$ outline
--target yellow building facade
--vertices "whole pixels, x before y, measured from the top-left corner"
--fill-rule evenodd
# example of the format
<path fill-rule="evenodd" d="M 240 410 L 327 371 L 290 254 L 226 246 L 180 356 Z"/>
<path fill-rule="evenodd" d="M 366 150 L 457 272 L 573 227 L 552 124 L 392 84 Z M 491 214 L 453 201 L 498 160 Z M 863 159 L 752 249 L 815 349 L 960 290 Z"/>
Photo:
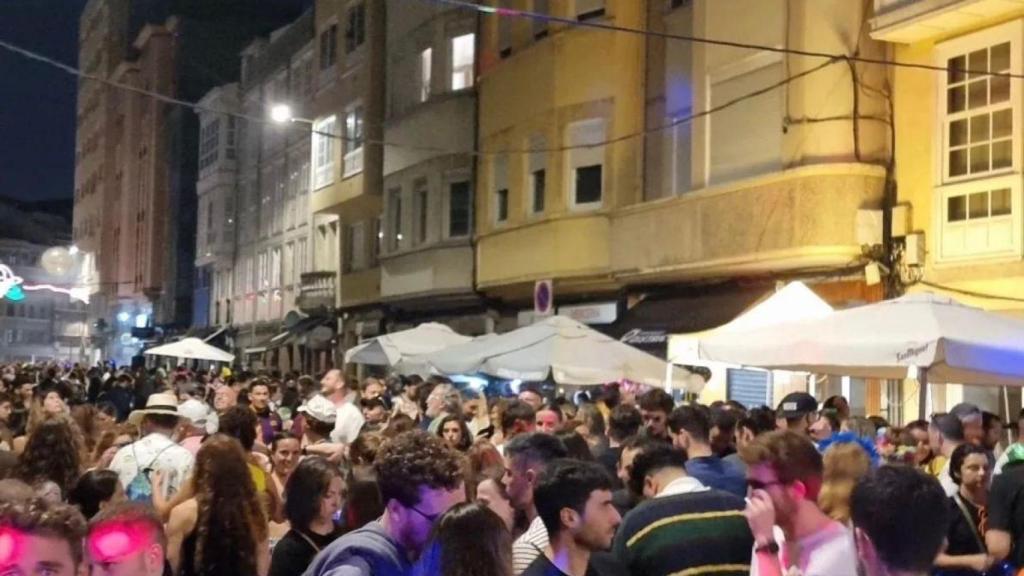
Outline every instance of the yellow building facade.
<path fill-rule="evenodd" d="M 801 279 L 837 307 L 883 298 L 881 286 L 864 282 L 871 249 L 881 243 L 881 213 L 890 151 L 884 71 L 806 57 L 786 56 L 772 50 L 751 50 L 505 16 L 482 18 L 479 137 L 482 150 L 477 177 L 477 286 L 512 316 L 529 310 L 535 281 L 553 279 L 556 308 L 595 316 L 598 304 L 614 307 L 614 322 L 598 328 L 665 356 L 669 334 L 702 330 L 724 324 L 790 279 Z M 863 6 L 839 0 L 646 2 L 633 0 L 545 2 L 522 0 L 501 5 L 619 27 L 706 38 L 736 39 L 763 46 L 882 56 L 886 46 L 867 36 Z M 743 378 L 762 379 L 747 401 L 770 404 L 797 385 L 730 370 L 714 375 L 702 401 L 739 397 Z M 886 393 L 877 382 L 860 385 L 860 411 L 883 414 Z"/>
<path fill-rule="evenodd" d="M 899 2 L 876 0 L 871 37 L 889 43 L 892 58 L 898 62 L 952 69 L 941 71 L 904 67 L 890 67 L 894 94 L 899 226 L 904 226 L 909 235 L 903 263 L 913 284 L 908 290 L 944 293 L 964 303 L 1016 316 L 1024 316 L 1024 225 L 1022 197 L 1023 85 L 1021 79 L 973 73 L 980 72 L 1020 74 L 1024 69 L 1024 6 L 987 0 L 960 0 L 940 2 Z M 1002 397 L 999 388 L 932 385 L 928 405 L 930 411 L 946 410 L 959 401 L 971 401 L 995 413 L 1009 411 L 1014 418 L 1022 404 L 1019 390 Z M 916 393 L 907 403 L 917 406 Z"/>

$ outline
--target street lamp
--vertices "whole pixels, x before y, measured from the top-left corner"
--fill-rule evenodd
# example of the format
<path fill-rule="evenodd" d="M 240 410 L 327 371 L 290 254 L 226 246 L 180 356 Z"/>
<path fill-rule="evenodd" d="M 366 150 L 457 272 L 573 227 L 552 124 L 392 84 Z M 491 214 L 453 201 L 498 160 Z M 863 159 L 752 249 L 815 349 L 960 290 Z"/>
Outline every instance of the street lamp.
<path fill-rule="evenodd" d="M 272 120 L 277 123 L 283 123 L 292 121 L 293 118 L 290 106 L 283 104 L 277 104 L 271 107 L 270 116 Z"/>
<path fill-rule="evenodd" d="M 312 125 L 313 121 L 308 119 L 297 117 L 293 115 L 291 107 L 286 104 L 281 103 L 271 106 L 270 111 L 270 117 L 272 121 L 279 124 L 299 122 Z"/>

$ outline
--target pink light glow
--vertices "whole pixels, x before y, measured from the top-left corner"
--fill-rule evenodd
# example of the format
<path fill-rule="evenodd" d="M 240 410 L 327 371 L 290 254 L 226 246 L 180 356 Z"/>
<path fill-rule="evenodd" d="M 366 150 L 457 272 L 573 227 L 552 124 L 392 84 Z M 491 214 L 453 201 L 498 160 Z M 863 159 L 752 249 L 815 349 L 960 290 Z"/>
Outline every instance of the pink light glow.
<path fill-rule="evenodd" d="M 94 560 L 101 562 L 124 558 L 142 550 L 148 545 L 150 539 L 144 526 L 125 523 L 112 523 L 97 530 L 90 536 L 88 544 L 90 554 Z"/>
<path fill-rule="evenodd" d="M 22 542 L 24 536 L 18 531 L 12 528 L 6 527 L 0 527 L 0 567 L 3 567 L 15 564 L 19 559 L 21 554 Z"/>

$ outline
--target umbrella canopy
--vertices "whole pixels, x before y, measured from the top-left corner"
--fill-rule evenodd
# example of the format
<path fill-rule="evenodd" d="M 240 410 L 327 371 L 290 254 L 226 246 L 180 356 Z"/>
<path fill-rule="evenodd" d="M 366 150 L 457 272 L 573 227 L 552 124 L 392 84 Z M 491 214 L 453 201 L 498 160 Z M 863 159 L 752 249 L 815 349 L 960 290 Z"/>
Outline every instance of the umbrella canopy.
<path fill-rule="evenodd" d="M 924 293 L 836 312 L 820 318 L 772 325 L 752 330 L 723 332 L 701 341 L 699 353 L 703 359 L 767 368 L 867 377 L 905 379 L 911 366 L 925 371 L 930 382 L 1024 386 L 1024 322 L 963 305 L 949 298 Z"/>
<path fill-rule="evenodd" d="M 345 362 L 351 363 L 389 366 L 401 372 L 409 371 L 422 372 L 426 365 L 413 359 L 415 357 L 436 352 L 449 347 L 469 342 L 471 338 L 457 333 L 448 326 L 438 323 L 424 323 L 414 328 L 379 336 L 346 351 Z"/>
<path fill-rule="evenodd" d="M 189 359 L 213 361 L 231 363 L 235 357 L 231 354 L 204 342 L 200 338 L 189 337 L 176 342 L 159 346 L 146 350 L 143 354 Z"/>
<path fill-rule="evenodd" d="M 596 385 L 623 379 L 655 386 L 663 386 L 668 365 L 665 361 L 603 334 L 567 317 L 556 316 L 507 333 L 479 339 L 426 356 L 424 360 L 441 373 L 450 374 L 470 374 L 480 372 L 501 378 L 537 381 L 550 377 L 559 384 L 572 385 Z M 673 371 L 673 385 L 699 393 L 699 385 L 681 367 Z"/>
<path fill-rule="evenodd" d="M 746 331 L 761 328 L 788 321 L 801 321 L 821 318 L 833 313 L 833 308 L 803 283 L 797 281 L 792 282 L 724 325 L 708 330 L 686 334 L 672 335 L 669 342 L 669 358 L 673 361 L 681 363 L 698 362 L 700 344 L 705 339 L 725 333 Z"/>

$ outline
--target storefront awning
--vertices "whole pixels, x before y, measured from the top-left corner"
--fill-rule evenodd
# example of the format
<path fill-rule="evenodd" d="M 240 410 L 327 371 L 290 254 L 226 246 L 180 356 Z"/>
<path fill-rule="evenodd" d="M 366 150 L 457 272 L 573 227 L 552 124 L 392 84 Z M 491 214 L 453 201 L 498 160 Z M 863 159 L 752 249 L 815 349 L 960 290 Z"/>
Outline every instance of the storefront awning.
<path fill-rule="evenodd" d="M 661 358 L 666 358 L 669 336 L 673 334 L 696 332 L 720 326 L 732 320 L 773 290 L 773 286 L 760 285 L 755 287 L 739 288 L 708 287 L 704 293 L 681 295 L 651 295 L 626 311 L 617 322 L 601 329 L 605 333 L 622 341 Z"/>
<path fill-rule="evenodd" d="M 313 330 L 328 323 L 334 319 L 321 316 L 311 316 L 300 320 L 291 327 L 273 336 L 268 343 L 268 347 L 271 348 L 282 346 L 293 343 Z"/>

